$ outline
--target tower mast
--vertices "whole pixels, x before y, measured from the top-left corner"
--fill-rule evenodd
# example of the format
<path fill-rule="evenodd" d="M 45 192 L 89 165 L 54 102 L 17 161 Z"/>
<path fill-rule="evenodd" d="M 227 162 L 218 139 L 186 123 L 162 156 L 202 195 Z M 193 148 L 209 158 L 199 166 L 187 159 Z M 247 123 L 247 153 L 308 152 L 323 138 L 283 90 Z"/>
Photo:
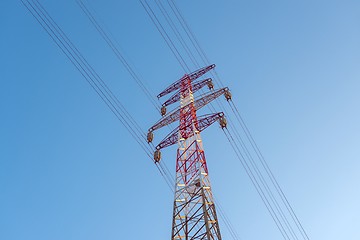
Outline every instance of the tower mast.
<path fill-rule="evenodd" d="M 190 240 L 194 239 L 215 240 L 222 240 L 210 183 L 208 170 L 200 132 L 216 121 L 219 121 L 222 128 L 226 126 L 226 121 L 222 112 L 203 116 L 198 118 L 197 114 L 197 110 L 224 93 L 226 98 L 231 97 L 230 93 L 227 88 L 220 89 L 204 96 L 196 101 L 194 97 L 194 92 L 200 89 L 202 85 L 207 85 L 209 89 L 213 89 L 212 82 L 207 79 L 193 82 L 198 78 L 216 66 L 211 64 L 210 66 L 200 69 L 191 74 L 187 74 L 159 94 L 158 98 L 176 90 L 178 91 L 167 101 L 163 105 L 162 114 L 164 115 L 162 119 L 151 128 L 149 129 L 148 140 L 150 143 L 153 138 L 153 131 L 173 121 L 179 120 L 179 127 L 172 132 L 161 142 L 157 146 L 154 155 L 154 159 L 158 163 L 161 157 L 160 149 L 167 146 L 177 143 L 176 171 L 172 229 L 171 240 L 181 239 Z M 174 98 L 180 100 L 180 107 L 166 115 L 166 106 L 169 101 Z"/>

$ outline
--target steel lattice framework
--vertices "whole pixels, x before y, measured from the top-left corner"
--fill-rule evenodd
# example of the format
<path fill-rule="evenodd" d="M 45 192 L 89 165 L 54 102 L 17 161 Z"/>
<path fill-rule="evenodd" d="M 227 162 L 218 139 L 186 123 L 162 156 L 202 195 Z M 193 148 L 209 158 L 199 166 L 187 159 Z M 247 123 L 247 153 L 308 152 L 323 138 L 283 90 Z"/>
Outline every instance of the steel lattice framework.
<path fill-rule="evenodd" d="M 193 93 L 207 84 L 211 90 L 214 85 L 208 84 L 211 79 L 207 79 L 196 82 L 195 80 L 207 72 L 215 67 L 215 65 L 211 65 L 184 76 L 159 94 L 158 98 L 174 91 L 178 91 L 162 106 L 166 106 L 176 101 L 180 100 L 180 107 L 166 115 L 153 126 L 149 129 L 148 142 L 152 141 L 153 131 L 167 125 L 172 122 L 179 120 L 179 127 L 174 130 L 157 145 L 154 158 L 157 163 L 160 161 L 160 149 L 178 143 L 176 165 L 175 192 L 173 210 L 172 235 L 171 240 L 180 239 L 193 240 L 197 239 L 210 240 L 222 240 L 220 230 L 210 183 L 207 165 L 200 132 L 216 121 L 220 122 L 221 127 L 226 127 L 226 121 L 222 112 L 205 115 L 197 118 L 197 110 L 221 95 L 231 96 L 227 88 L 223 88 L 212 92 L 195 100 Z"/>

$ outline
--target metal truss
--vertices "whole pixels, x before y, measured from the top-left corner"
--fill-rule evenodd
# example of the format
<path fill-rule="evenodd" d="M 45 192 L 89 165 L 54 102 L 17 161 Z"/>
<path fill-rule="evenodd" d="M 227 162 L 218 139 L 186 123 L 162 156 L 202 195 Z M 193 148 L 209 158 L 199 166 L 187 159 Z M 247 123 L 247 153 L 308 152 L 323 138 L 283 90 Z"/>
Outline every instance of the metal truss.
<path fill-rule="evenodd" d="M 210 114 L 204 115 L 198 118 L 198 127 L 197 129 L 200 133 L 212 124 L 217 121 L 222 117 L 224 116 L 223 112 L 219 112 L 221 113 Z M 160 150 L 161 149 L 172 145 L 176 143 L 177 143 L 178 139 L 179 131 L 179 127 L 177 127 L 156 146 L 156 149 Z M 189 137 L 193 136 L 193 134 L 192 133 Z"/>
<path fill-rule="evenodd" d="M 195 106 L 195 110 L 198 110 L 206 105 L 215 99 L 229 91 L 227 87 L 226 88 L 222 88 L 211 93 L 206 95 L 204 95 L 193 103 L 188 103 L 189 106 L 191 104 Z M 176 109 L 166 115 L 156 123 L 149 129 L 149 131 L 153 131 L 161 128 L 174 122 L 179 120 L 180 118 L 180 112 L 181 108 L 176 108 Z M 183 108 L 190 107 L 188 106 L 184 106 Z"/>
<path fill-rule="evenodd" d="M 148 130 L 152 141 L 153 131 L 178 120 L 180 125 L 169 134 L 157 145 L 154 157 L 156 162 L 160 161 L 160 149 L 167 147 L 176 143 L 178 144 L 176 163 L 176 172 L 172 227 L 171 240 L 222 240 L 214 201 L 212 193 L 208 170 L 200 133 L 215 122 L 219 121 L 221 127 L 226 127 L 226 120 L 222 112 L 204 115 L 197 118 L 197 111 L 221 95 L 230 95 L 228 88 L 223 88 L 215 91 L 209 94 L 205 94 L 196 100 L 194 98 L 193 93 L 205 86 L 211 79 L 207 79 L 196 82 L 193 81 L 215 67 L 215 65 L 211 65 L 183 77 L 171 85 L 158 95 L 159 98 L 171 92 L 178 90 L 172 97 L 163 104 L 164 107 L 178 101 L 180 102 L 180 107 L 167 114 Z"/>
<path fill-rule="evenodd" d="M 209 84 L 212 80 L 211 78 L 207 78 L 207 79 L 202 80 L 193 84 L 193 93 L 194 93 L 199 90 L 203 87 Z M 162 104 L 162 106 L 168 106 L 173 103 L 178 102 L 180 99 L 180 91 L 177 91 L 175 94 Z"/>
<path fill-rule="evenodd" d="M 172 84 L 163 91 L 157 96 L 159 98 L 176 90 L 180 89 L 182 81 L 186 78 L 186 79 L 190 79 L 190 81 L 192 81 L 200 77 L 209 71 L 215 68 L 215 64 L 213 64 L 195 71 L 192 73 L 188 75 L 186 75 L 182 78 L 178 80 L 174 83 Z"/>

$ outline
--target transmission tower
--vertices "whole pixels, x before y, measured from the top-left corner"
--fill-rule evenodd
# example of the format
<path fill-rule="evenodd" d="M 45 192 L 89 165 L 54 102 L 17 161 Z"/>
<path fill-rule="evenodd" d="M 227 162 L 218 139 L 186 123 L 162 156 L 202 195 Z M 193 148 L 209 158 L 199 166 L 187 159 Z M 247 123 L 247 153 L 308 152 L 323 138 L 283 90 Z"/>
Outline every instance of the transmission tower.
<path fill-rule="evenodd" d="M 226 120 L 222 112 L 209 114 L 198 117 L 196 111 L 223 94 L 228 101 L 232 98 L 228 88 L 222 88 L 214 91 L 211 78 L 200 80 L 196 80 L 216 66 L 214 64 L 200 69 L 190 74 L 186 74 L 180 79 L 168 87 L 156 97 L 160 98 L 170 93 L 175 92 L 168 100 L 163 103 L 161 111 L 162 117 L 159 121 L 150 128 L 147 138 L 149 143 L 153 141 L 153 131 L 179 120 L 179 126 L 175 129 L 156 146 L 156 150 L 154 154 L 154 159 L 156 163 L 160 163 L 161 155 L 160 149 L 178 143 L 176 162 L 175 194 L 174 199 L 173 213 L 172 232 L 171 240 L 180 239 L 193 240 L 193 239 L 216 240 L 222 240 L 214 201 L 212 193 L 208 170 L 200 133 L 202 131 L 217 120 L 222 128 L 226 127 Z M 212 92 L 201 96 L 196 100 L 193 94 L 205 86 L 207 86 Z M 180 106 L 166 115 L 166 107 L 175 102 L 180 102 Z"/>

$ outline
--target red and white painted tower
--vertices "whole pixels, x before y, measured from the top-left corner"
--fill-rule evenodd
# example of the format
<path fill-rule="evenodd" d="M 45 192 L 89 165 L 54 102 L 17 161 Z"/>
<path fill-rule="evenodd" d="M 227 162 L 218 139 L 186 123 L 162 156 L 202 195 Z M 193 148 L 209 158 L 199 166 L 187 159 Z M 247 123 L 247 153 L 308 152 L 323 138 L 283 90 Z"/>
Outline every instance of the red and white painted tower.
<path fill-rule="evenodd" d="M 211 187 L 207 165 L 200 132 L 213 123 L 219 121 L 221 128 L 226 127 L 226 121 L 222 112 L 210 114 L 198 117 L 196 111 L 221 95 L 224 94 L 227 99 L 232 98 L 227 88 L 223 88 L 202 96 L 196 100 L 193 93 L 207 85 L 213 91 L 213 85 L 210 79 L 194 81 L 215 67 L 215 65 L 211 65 L 186 75 L 171 85 L 158 95 L 159 98 L 169 93 L 176 91 L 174 95 L 167 101 L 164 104 L 161 112 L 163 116 L 156 124 L 149 129 L 148 140 L 150 143 L 153 138 L 153 131 L 171 123 L 176 121 L 180 122 L 179 127 L 174 130 L 162 141 L 157 146 L 154 155 L 155 162 L 158 163 L 161 157 L 160 149 L 178 143 L 176 163 L 175 194 L 174 199 L 172 233 L 171 240 L 184 239 L 189 240 L 193 239 L 216 240 L 222 240 Z M 166 106 L 178 101 L 180 101 L 180 106 L 172 112 L 166 114 Z"/>

